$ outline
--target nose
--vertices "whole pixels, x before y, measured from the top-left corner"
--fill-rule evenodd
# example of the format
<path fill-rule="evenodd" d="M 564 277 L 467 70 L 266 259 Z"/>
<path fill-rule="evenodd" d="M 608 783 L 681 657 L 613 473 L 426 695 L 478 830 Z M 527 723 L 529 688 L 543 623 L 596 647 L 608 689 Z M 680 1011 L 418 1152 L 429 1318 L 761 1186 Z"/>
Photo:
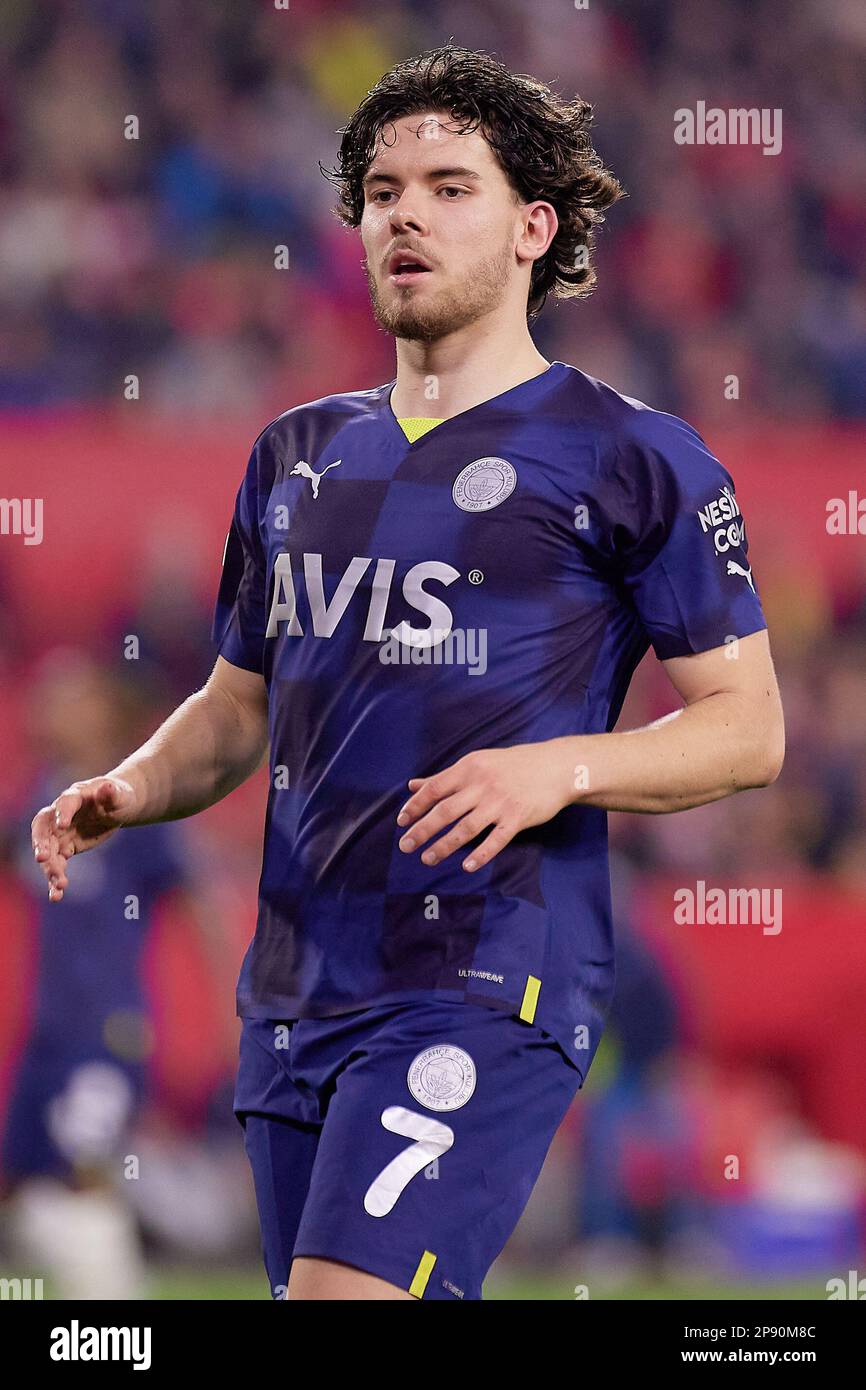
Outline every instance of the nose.
<path fill-rule="evenodd" d="M 389 208 L 389 221 L 392 228 L 395 233 L 405 230 L 413 230 L 417 232 L 424 233 L 427 229 L 422 219 L 415 213 L 411 211 L 408 204 L 404 204 L 405 193 L 396 204 Z"/>

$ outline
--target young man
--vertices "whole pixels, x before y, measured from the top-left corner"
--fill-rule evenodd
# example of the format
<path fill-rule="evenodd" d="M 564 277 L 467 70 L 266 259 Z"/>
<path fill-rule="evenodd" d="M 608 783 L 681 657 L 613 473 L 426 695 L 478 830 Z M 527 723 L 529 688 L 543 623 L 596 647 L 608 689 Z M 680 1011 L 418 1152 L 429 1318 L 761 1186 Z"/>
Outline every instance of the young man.
<path fill-rule="evenodd" d="M 397 66 L 364 100 L 344 132 L 335 180 L 345 223 L 360 228 L 375 318 L 397 340 L 396 380 L 372 390 L 334 395 L 283 413 L 255 441 L 228 537 L 213 632 L 221 650 L 211 677 L 144 746 L 106 776 L 75 784 L 34 818 L 33 842 L 56 901 L 67 887 L 67 859 L 121 827 L 193 814 L 231 791 L 259 765 L 270 739 L 270 778 L 258 927 L 238 984 L 244 1028 L 235 1106 L 253 1169 L 272 1292 L 294 1299 L 480 1298 L 483 1278 L 518 1220 L 553 1137 L 596 1051 L 614 984 L 605 811 L 678 811 L 774 780 L 784 755 L 780 703 L 731 478 L 687 425 L 537 352 L 526 324 L 548 294 L 583 295 L 595 281 L 588 259 L 594 225 L 621 190 L 592 151 L 589 110 L 479 54 L 448 47 Z M 612 734 L 633 669 L 651 643 L 684 705 L 654 727 Z"/>

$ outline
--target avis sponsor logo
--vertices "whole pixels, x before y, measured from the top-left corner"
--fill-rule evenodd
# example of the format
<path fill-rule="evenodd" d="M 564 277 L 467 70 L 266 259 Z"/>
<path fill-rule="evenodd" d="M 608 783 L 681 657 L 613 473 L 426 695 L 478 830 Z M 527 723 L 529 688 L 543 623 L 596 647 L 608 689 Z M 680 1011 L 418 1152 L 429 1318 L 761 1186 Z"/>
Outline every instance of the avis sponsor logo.
<path fill-rule="evenodd" d="M 312 636 L 331 638 L 373 565 L 372 582 L 364 586 L 367 596 L 367 611 L 363 640 L 377 643 L 383 639 L 386 612 L 397 562 L 393 559 L 353 557 L 339 581 L 330 600 L 326 602 L 322 554 L 304 553 L 301 564 L 312 626 Z M 428 582 L 448 587 L 461 577 L 459 571 L 447 564 L 432 560 L 413 565 L 402 580 L 402 594 L 406 603 L 429 620 L 428 627 L 416 627 L 404 620 L 387 635 L 400 643 L 419 648 L 429 648 L 444 640 L 452 630 L 453 613 L 440 598 L 424 589 Z M 266 633 L 267 639 L 279 636 L 282 622 L 285 636 L 305 636 L 298 614 L 296 585 L 292 554 L 287 551 L 276 556 L 273 568 L 274 586 Z"/>
<path fill-rule="evenodd" d="M 51 1330 L 50 1358 L 55 1361 L 131 1361 L 134 1370 L 148 1370 L 151 1365 L 151 1343 L 152 1329 L 148 1327 L 111 1327 L 81 1326 L 76 1318 L 67 1326 L 56 1326 Z"/>

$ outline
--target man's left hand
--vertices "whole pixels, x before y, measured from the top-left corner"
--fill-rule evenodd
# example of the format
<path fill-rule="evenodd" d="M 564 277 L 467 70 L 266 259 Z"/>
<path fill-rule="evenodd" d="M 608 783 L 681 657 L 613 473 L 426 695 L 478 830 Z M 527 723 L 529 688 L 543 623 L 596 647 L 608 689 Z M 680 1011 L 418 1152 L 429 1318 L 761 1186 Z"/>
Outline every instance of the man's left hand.
<path fill-rule="evenodd" d="M 452 827 L 425 850 L 421 857 L 424 864 L 436 865 L 490 827 L 491 831 L 462 864 L 470 873 L 489 863 L 520 831 L 547 822 L 572 800 L 574 781 L 564 740 L 555 740 L 473 752 L 433 776 L 409 780 L 410 797 L 401 810 L 397 822 L 405 832 L 398 845 L 407 854 L 423 846 L 448 825 Z"/>

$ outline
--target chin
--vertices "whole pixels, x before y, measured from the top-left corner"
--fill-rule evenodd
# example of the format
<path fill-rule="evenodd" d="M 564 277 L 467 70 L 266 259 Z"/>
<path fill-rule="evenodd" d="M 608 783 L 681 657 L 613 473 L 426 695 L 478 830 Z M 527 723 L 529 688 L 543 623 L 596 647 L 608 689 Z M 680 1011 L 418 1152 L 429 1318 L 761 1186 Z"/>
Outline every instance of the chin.
<path fill-rule="evenodd" d="M 434 311 L 432 307 L 404 301 L 388 304 L 379 304 L 376 309 L 376 318 L 383 329 L 397 338 L 409 338 L 430 339 L 448 330 L 446 325 L 443 331 L 442 315 Z"/>

